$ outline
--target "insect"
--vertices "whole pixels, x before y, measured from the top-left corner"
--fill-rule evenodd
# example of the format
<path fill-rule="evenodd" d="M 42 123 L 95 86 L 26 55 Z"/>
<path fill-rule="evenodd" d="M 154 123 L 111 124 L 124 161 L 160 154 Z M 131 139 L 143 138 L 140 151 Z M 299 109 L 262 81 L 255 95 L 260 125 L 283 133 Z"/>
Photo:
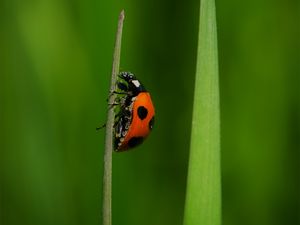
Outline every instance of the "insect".
<path fill-rule="evenodd" d="M 117 152 L 121 151 L 125 151 L 134 147 L 142 143 L 144 139 L 148 136 L 153 127 L 154 123 L 155 110 L 149 93 L 141 83 L 135 76 L 135 75 L 129 72 L 122 72 L 118 75 L 118 79 L 116 83 L 117 91 L 113 92 L 117 95 L 115 105 L 119 106 L 116 112 L 114 124 L 114 148 Z"/>

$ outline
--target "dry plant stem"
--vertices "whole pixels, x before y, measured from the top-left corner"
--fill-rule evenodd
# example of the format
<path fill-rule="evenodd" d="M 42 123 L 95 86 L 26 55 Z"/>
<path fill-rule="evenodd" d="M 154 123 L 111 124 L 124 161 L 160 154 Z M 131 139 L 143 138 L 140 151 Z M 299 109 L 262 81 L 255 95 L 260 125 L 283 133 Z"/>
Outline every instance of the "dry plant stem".
<path fill-rule="evenodd" d="M 105 150 L 104 155 L 104 164 L 103 187 L 103 225 L 111 225 L 112 223 L 111 203 L 112 177 L 112 163 L 113 141 L 113 130 L 114 116 L 114 111 L 113 107 L 108 107 L 108 114 L 106 126 Z M 116 36 L 116 40 L 115 44 L 113 60 L 111 80 L 110 89 L 110 93 L 114 92 L 115 86 L 116 78 L 119 72 L 121 46 L 122 33 L 124 17 L 125 17 L 124 10 L 122 10 L 119 17 L 118 24 L 118 28 Z M 110 94 L 108 100 L 109 104 L 115 102 L 115 95 Z"/>

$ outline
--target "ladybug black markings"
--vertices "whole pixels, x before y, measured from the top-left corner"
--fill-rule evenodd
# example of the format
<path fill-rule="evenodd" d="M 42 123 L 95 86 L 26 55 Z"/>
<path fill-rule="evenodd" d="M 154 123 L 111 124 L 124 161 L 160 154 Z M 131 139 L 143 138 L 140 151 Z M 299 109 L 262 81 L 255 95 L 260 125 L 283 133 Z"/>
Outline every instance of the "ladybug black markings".
<path fill-rule="evenodd" d="M 141 83 L 132 73 L 128 72 L 121 72 L 118 76 L 119 78 L 116 83 L 116 87 L 121 91 L 114 91 L 114 94 L 118 94 L 116 100 L 119 104 L 118 103 L 119 111 L 115 114 L 114 133 L 114 139 L 115 151 L 124 151 L 132 148 L 142 143 L 143 141 L 148 135 L 153 127 L 154 123 L 154 118 L 155 112 L 153 104 L 149 93 Z"/>
<path fill-rule="evenodd" d="M 150 121 L 149 124 L 149 129 L 152 130 L 154 123 L 154 116 L 153 116 Z"/>
<path fill-rule="evenodd" d="M 141 120 L 145 119 L 147 117 L 148 111 L 144 106 L 139 106 L 137 112 L 138 115 Z"/>
<path fill-rule="evenodd" d="M 132 137 L 128 142 L 128 146 L 132 148 L 142 143 L 144 139 L 143 137 Z"/>

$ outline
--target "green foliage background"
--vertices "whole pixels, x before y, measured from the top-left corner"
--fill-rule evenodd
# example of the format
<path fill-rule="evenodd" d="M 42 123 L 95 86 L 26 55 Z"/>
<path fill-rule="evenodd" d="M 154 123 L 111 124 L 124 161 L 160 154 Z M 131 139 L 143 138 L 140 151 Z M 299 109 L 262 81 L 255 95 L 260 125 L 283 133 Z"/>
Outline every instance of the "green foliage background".
<path fill-rule="evenodd" d="M 101 222 L 102 167 L 104 140 L 104 132 L 95 133 L 95 127 L 106 120 L 106 100 L 108 92 L 118 14 L 123 7 L 126 13 L 122 46 L 121 69 L 132 71 L 140 78 L 151 93 L 156 107 L 156 123 L 152 134 L 142 146 L 130 152 L 113 155 L 113 224 L 148 225 L 182 224 L 184 204 L 191 122 L 198 26 L 199 1 L 159 0 L 130 0 L 124 1 L 84 0 L 0 0 L 0 224 L 7 225 L 97 225 Z M 221 115 L 222 195 L 223 225 L 290 225 L 299 224 L 299 208 L 300 70 L 300 34 L 299 1 L 260 0 L 230 1 L 216 1 L 218 31 Z"/>

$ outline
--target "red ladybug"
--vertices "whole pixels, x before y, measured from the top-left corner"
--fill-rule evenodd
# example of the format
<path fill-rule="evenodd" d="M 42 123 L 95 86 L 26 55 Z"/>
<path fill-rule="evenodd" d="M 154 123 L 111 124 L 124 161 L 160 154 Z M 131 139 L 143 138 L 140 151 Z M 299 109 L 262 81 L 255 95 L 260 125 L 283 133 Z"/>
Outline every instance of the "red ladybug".
<path fill-rule="evenodd" d="M 149 93 L 135 76 L 135 75 L 129 72 L 121 72 L 118 77 L 119 77 L 116 85 L 120 92 L 115 91 L 116 94 L 118 94 L 116 101 L 119 106 L 119 111 L 116 113 L 114 127 L 114 140 L 115 152 L 124 151 L 134 147 L 142 143 L 144 139 L 148 136 L 153 127 L 154 123 L 155 110 Z"/>

